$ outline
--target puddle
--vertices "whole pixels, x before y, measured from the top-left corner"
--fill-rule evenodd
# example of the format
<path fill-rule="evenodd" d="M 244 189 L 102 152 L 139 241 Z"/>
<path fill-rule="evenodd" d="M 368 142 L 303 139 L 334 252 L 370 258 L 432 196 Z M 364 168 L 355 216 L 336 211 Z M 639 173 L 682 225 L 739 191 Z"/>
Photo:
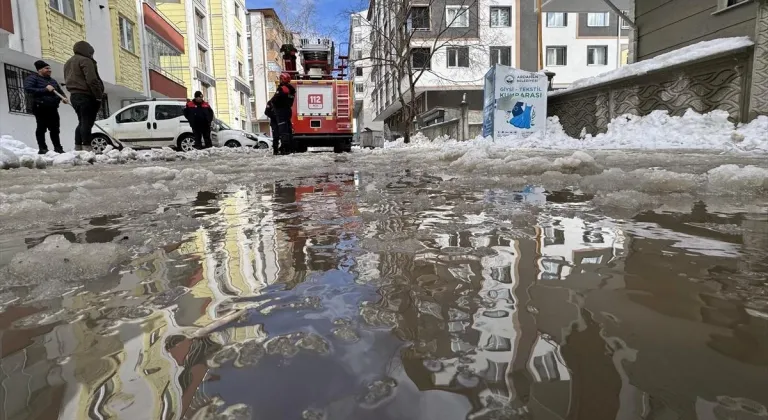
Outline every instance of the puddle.
<path fill-rule="evenodd" d="M 96 217 L 75 225 L 55 225 L 7 235 L 0 240 L 0 397 L 3 418 L 316 419 L 748 419 L 768 417 L 768 216 L 743 212 L 720 214 L 697 201 L 687 212 L 645 212 L 626 218 L 604 216 L 589 205 L 594 196 L 575 190 L 550 191 L 540 188 L 478 190 L 408 171 L 385 181 L 367 182 L 365 174 L 344 173 L 264 185 L 230 186 L 227 190 L 182 196 L 159 210 Z M 60 246 L 41 258 L 34 252 L 52 244 Z"/>

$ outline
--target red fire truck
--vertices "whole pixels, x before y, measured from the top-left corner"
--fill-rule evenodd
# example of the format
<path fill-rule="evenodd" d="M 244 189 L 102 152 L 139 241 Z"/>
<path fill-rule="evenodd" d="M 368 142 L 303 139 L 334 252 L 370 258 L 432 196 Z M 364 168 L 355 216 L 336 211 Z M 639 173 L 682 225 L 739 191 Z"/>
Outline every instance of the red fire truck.
<path fill-rule="evenodd" d="M 297 152 L 306 152 L 307 147 L 333 147 L 336 153 L 351 151 L 353 133 L 352 114 L 353 94 L 350 81 L 344 79 L 348 56 L 339 56 L 339 67 L 335 67 L 334 43 L 329 39 L 301 39 L 301 43 L 297 48 L 290 44 L 283 45 L 281 49 L 283 55 L 285 71 L 291 74 L 296 91 L 292 120 L 294 131 L 294 141 L 297 146 Z M 301 61 L 302 71 L 297 71 L 297 55 Z"/>

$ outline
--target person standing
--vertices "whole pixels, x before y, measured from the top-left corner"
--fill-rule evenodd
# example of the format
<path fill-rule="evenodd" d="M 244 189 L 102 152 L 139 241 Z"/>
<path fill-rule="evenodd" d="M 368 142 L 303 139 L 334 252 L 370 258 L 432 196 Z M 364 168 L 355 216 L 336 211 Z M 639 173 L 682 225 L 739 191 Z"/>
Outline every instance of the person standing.
<path fill-rule="evenodd" d="M 36 120 L 36 129 L 35 133 L 37 142 L 39 149 L 39 154 L 46 154 L 48 151 L 45 136 L 47 130 L 50 134 L 50 139 L 56 153 L 64 153 L 60 140 L 60 118 L 58 110 L 61 99 L 56 93 L 57 92 L 64 97 L 64 93 L 56 80 L 51 77 L 52 70 L 50 66 L 42 60 L 39 60 L 34 63 L 37 73 L 27 77 L 24 84 L 25 92 L 32 96 L 32 112 Z"/>
<path fill-rule="evenodd" d="M 295 97 L 296 89 L 291 83 L 291 75 L 286 72 L 280 74 L 278 87 L 270 102 L 272 106 L 277 123 L 280 140 L 280 150 L 281 154 L 289 154 L 294 152 L 294 146 L 292 142 L 293 131 L 291 118 L 292 116 L 292 109 Z"/>
<path fill-rule="evenodd" d="M 212 148 L 211 131 L 211 125 L 214 119 L 214 113 L 208 102 L 204 100 L 201 90 L 194 93 L 194 99 L 188 102 L 184 111 L 184 115 L 191 126 L 195 140 L 195 146 L 197 149 Z"/>
<path fill-rule="evenodd" d="M 269 118 L 272 135 L 272 140 L 273 155 L 278 155 L 280 152 L 279 146 L 280 144 L 279 129 L 277 121 L 273 107 L 271 101 L 268 101 L 264 114 Z"/>
<path fill-rule="evenodd" d="M 64 65 L 65 84 L 71 95 L 70 100 L 77 114 L 79 123 L 75 132 L 75 149 L 80 150 L 91 147 L 92 130 L 104 96 L 104 85 L 98 73 L 97 63 L 94 59 L 94 49 L 87 41 L 79 41 L 73 45 L 73 55 Z"/>

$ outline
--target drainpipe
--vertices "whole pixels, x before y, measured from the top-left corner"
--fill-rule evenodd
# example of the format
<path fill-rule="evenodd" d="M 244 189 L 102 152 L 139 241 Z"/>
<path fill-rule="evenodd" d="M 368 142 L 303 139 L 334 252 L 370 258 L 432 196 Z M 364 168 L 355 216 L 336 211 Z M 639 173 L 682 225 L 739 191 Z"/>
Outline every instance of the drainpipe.
<path fill-rule="evenodd" d="M 22 53 L 26 53 L 25 48 L 25 41 L 24 32 L 23 21 L 21 17 L 20 16 L 20 0 L 16 0 L 15 3 L 16 3 L 16 7 L 17 15 L 19 16 L 18 21 L 18 25 L 20 37 L 21 47 L 21 51 Z"/>
<path fill-rule="evenodd" d="M 137 4 L 137 10 L 139 19 L 139 27 L 137 28 L 139 32 L 141 60 L 143 69 L 142 74 L 144 94 L 146 98 L 151 98 L 151 91 L 149 75 L 149 62 L 147 52 L 147 47 L 145 23 L 143 9 L 143 5 L 144 1 L 139 1 Z"/>

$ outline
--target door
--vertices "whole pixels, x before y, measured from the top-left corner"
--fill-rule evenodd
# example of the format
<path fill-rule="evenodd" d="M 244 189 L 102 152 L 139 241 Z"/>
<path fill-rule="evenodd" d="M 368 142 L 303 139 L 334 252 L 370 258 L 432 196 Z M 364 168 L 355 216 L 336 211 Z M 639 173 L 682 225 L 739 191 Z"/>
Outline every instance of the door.
<path fill-rule="evenodd" d="M 150 147 L 153 140 L 151 126 L 149 121 L 150 107 L 147 103 L 129 107 L 117 114 L 115 118 L 115 125 L 114 136 L 122 142 L 135 147 Z"/>
<path fill-rule="evenodd" d="M 153 144 L 157 147 L 171 146 L 176 147 L 176 139 L 180 131 L 181 124 L 182 119 L 186 121 L 184 117 L 184 105 L 178 104 L 155 104 L 154 117 L 152 124 L 152 130 Z"/>

